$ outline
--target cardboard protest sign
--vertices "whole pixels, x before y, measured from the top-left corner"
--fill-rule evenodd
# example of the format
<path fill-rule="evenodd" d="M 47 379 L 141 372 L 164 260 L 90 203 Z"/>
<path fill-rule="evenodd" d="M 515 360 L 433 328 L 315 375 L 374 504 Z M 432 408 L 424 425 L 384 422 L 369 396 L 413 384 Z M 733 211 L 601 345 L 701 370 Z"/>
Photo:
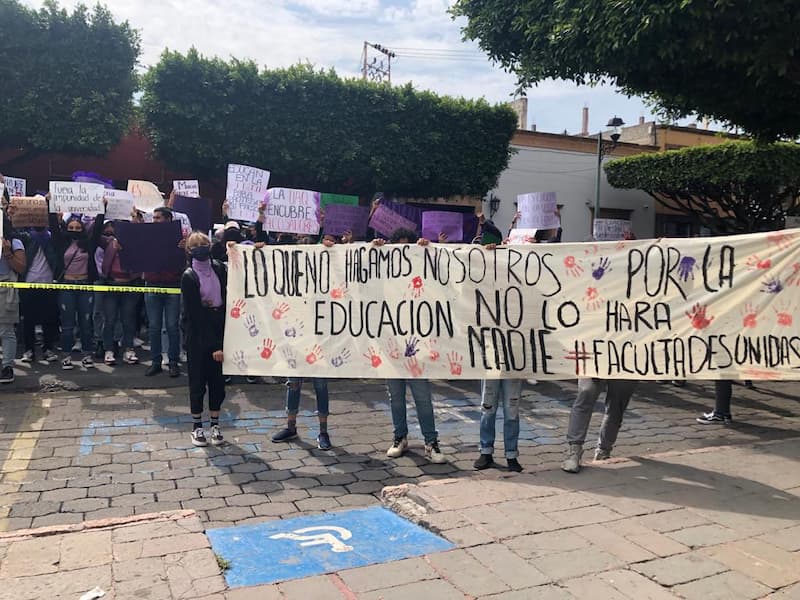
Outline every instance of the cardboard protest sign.
<path fill-rule="evenodd" d="M 211 211 L 211 204 L 210 200 L 201 198 L 187 197 L 179 195 L 175 197 L 173 204 L 173 209 L 187 215 L 191 223 L 192 229 L 200 231 L 209 231 L 212 222 Z"/>
<path fill-rule="evenodd" d="M 537 230 L 535 229 L 514 229 L 510 231 L 508 244 L 525 244 L 532 243 L 535 237 Z"/>
<path fill-rule="evenodd" d="M 235 220 L 254 221 L 258 220 L 258 209 L 263 203 L 267 192 L 270 175 L 268 171 L 245 165 L 229 164 L 228 168 L 226 198 L 228 205 L 228 217 Z"/>
<path fill-rule="evenodd" d="M 50 182 L 49 188 L 50 194 L 49 208 L 51 212 L 76 213 L 94 216 L 104 212 L 103 198 L 105 189 L 102 185 L 95 183 L 73 182 Z"/>
<path fill-rule="evenodd" d="M 422 216 L 422 236 L 432 241 L 437 241 L 441 232 L 446 235 L 449 242 L 459 242 L 463 241 L 463 227 L 464 221 L 462 213 L 447 211 L 423 211 Z"/>
<path fill-rule="evenodd" d="M 180 221 L 175 220 L 168 223 L 139 223 L 119 222 L 115 224 L 115 234 L 122 248 L 120 255 L 120 262 L 123 269 L 132 273 L 147 272 L 182 271 L 186 263 L 186 253 L 178 245 L 182 237 Z"/>
<path fill-rule="evenodd" d="M 366 237 L 369 215 L 369 208 L 365 207 L 340 204 L 329 204 L 325 210 L 325 214 L 323 226 L 323 233 L 330 235 L 339 236 L 350 231 L 355 239 L 363 239 Z"/>
<path fill-rule="evenodd" d="M 517 209 L 521 214 L 517 226 L 524 229 L 557 229 L 560 225 L 560 220 L 556 213 L 557 209 L 556 192 L 535 192 L 517 196 Z"/>
<path fill-rule="evenodd" d="M 26 179 L 22 178 L 17 178 L 4 175 L 5 185 L 11 197 L 15 196 L 24 197 L 26 196 Z"/>
<path fill-rule="evenodd" d="M 46 199 L 42 196 L 35 196 L 33 197 L 12 197 L 8 213 L 14 228 L 33 227 L 48 227 L 48 204 Z"/>
<path fill-rule="evenodd" d="M 186 197 L 198 198 L 200 197 L 198 180 L 173 180 L 173 189 L 176 193 L 178 195 Z"/>
<path fill-rule="evenodd" d="M 320 193 L 314 191 L 285 188 L 270 188 L 267 193 L 266 197 L 264 229 L 268 231 L 305 234 L 318 234 L 320 227 L 319 221 L 320 215 Z"/>
<path fill-rule="evenodd" d="M 325 208 L 329 205 L 333 204 L 348 205 L 359 205 L 359 196 L 324 193 L 321 194 L 321 207 Z"/>
<path fill-rule="evenodd" d="M 391 238 L 392 234 L 399 229 L 406 229 L 417 232 L 419 228 L 416 223 L 406 218 L 395 212 L 382 203 L 381 203 L 375 211 L 370 219 L 369 226 L 377 232 L 387 238 Z"/>
<path fill-rule="evenodd" d="M 132 212 L 134 207 L 134 199 L 132 194 L 128 191 L 112 189 L 104 189 L 104 196 L 106 200 L 105 217 L 108 220 L 115 220 L 130 221 Z"/>
<path fill-rule="evenodd" d="M 615 241 L 624 239 L 625 234 L 631 232 L 631 224 L 630 220 L 616 219 L 595 218 L 593 225 L 593 236 L 596 241 Z"/>
<path fill-rule="evenodd" d="M 136 208 L 142 210 L 150 210 L 164 205 L 164 196 L 160 191 L 156 185 L 149 181 L 137 180 L 128 180 L 128 185 L 127 190 L 133 195 Z"/>

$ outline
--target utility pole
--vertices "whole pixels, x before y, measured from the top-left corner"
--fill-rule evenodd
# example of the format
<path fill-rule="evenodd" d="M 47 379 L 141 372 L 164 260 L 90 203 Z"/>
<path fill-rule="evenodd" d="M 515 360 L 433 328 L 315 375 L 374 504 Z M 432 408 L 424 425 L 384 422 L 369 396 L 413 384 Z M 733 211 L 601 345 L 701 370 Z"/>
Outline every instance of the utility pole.
<path fill-rule="evenodd" d="M 362 53 L 362 79 L 372 81 L 378 83 L 385 83 L 391 86 L 391 59 L 397 57 L 395 53 L 384 47 L 380 44 L 373 44 L 366 41 L 365 40 Z M 370 56 L 370 48 L 378 52 L 381 56 Z"/>

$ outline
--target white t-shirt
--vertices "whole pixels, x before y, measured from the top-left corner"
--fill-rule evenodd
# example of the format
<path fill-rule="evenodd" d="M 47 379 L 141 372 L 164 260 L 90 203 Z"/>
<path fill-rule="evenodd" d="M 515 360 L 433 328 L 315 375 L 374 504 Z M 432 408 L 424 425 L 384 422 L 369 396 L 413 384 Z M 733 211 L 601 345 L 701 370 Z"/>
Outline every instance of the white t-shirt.
<path fill-rule="evenodd" d="M 27 272 L 25 281 L 29 283 L 53 283 L 53 272 L 46 259 L 43 249 L 40 247 L 34 256 Z"/>
<path fill-rule="evenodd" d="M 6 259 L 0 256 L 0 277 L 4 278 L 9 275 L 11 271 L 10 267 Z M 21 240 L 14 238 L 11 243 L 12 253 L 20 250 L 24 250 L 24 246 Z"/>

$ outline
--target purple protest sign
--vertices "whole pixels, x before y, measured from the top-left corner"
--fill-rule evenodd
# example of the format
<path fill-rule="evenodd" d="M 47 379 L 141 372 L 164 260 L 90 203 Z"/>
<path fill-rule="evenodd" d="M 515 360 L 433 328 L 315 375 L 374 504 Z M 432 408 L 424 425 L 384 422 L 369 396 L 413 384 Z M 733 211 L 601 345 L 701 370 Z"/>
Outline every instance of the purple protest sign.
<path fill-rule="evenodd" d="M 416 224 L 416 231 L 420 231 L 421 225 L 422 211 L 415 206 L 397 203 L 387 199 L 381 199 L 380 204 L 384 206 L 410 221 Z"/>
<path fill-rule="evenodd" d="M 396 213 L 381 203 L 375 211 L 370 219 L 369 226 L 377 232 L 387 237 L 391 237 L 394 232 L 399 229 L 407 229 L 416 232 L 418 228 L 417 224 Z"/>
<path fill-rule="evenodd" d="M 323 233 L 327 235 L 339 236 L 350 231 L 355 239 L 364 239 L 366 235 L 369 217 L 369 208 L 360 206 L 347 205 L 341 204 L 329 204 L 325 209 L 325 213 L 323 227 Z"/>
<path fill-rule="evenodd" d="M 174 200 L 173 207 L 175 211 L 183 213 L 187 215 L 191 223 L 193 230 L 204 231 L 208 231 L 211 227 L 212 222 L 211 213 L 211 204 L 209 199 L 194 197 L 176 196 Z"/>
<path fill-rule="evenodd" d="M 122 268 L 130 273 L 149 272 L 166 272 L 182 271 L 186 263 L 185 251 L 177 246 L 182 238 L 181 224 L 178 220 L 167 223 L 133 223 L 118 221 L 115 225 L 115 234 L 122 248 L 120 252 L 120 260 Z"/>
<path fill-rule="evenodd" d="M 426 211 L 422 213 L 422 236 L 432 241 L 437 241 L 441 233 L 446 234 L 448 242 L 461 242 L 463 238 L 463 229 L 464 221 L 462 213 L 447 211 Z"/>

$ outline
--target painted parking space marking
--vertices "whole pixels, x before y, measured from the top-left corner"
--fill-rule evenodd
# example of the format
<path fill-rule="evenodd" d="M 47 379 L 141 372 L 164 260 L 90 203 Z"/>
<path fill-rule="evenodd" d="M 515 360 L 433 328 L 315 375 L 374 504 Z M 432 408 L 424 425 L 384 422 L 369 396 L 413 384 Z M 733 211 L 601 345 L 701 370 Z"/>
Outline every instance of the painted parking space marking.
<path fill-rule="evenodd" d="M 374 564 L 378 564 L 453 549 L 453 544 L 381 507 L 368 508 L 227 528 L 207 530 L 213 550 L 232 565 L 224 574 L 229 587 L 253 586 L 306 577 Z"/>

